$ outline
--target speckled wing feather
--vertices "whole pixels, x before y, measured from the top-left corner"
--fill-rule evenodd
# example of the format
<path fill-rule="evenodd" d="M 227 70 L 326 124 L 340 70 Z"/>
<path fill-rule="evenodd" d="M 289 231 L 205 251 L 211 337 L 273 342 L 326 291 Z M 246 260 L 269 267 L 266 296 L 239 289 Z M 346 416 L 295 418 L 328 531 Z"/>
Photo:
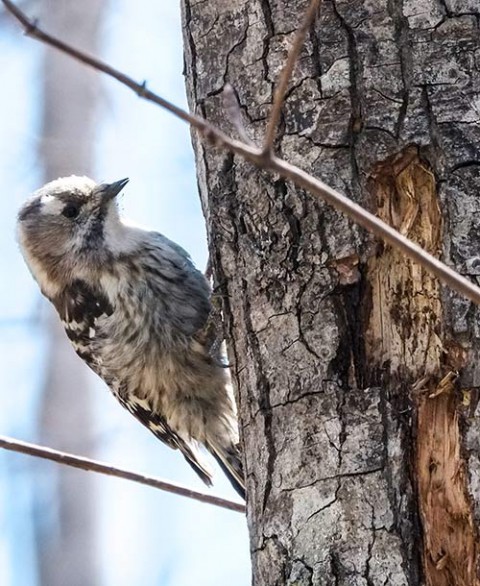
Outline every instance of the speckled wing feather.
<path fill-rule="evenodd" d="M 58 296 L 52 300 L 61 318 L 66 332 L 77 354 L 100 376 L 110 385 L 112 391 L 123 407 L 129 411 L 159 439 L 173 449 L 179 449 L 192 468 L 208 486 L 212 485 L 211 473 L 199 460 L 193 443 L 188 443 L 175 432 L 161 415 L 153 411 L 147 401 L 130 394 L 124 395 L 115 391 L 112 385 L 113 381 L 108 380 L 105 373 L 89 350 L 89 346 L 98 333 L 96 328 L 99 318 L 112 315 L 113 309 L 105 295 L 80 280 L 76 280 Z"/>
<path fill-rule="evenodd" d="M 64 289 L 61 293 L 51 300 L 55 307 L 61 319 L 67 335 L 77 353 L 99 375 L 94 358 L 89 351 L 89 343 L 95 338 L 97 322 L 100 317 L 113 315 L 113 308 L 106 296 L 99 291 L 94 289 L 82 280 L 75 280 L 69 287 Z"/>
<path fill-rule="evenodd" d="M 189 464 L 207 486 L 212 486 L 212 476 L 209 470 L 200 462 L 193 442 L 188 443 L 173 430 L 162 416 L 152 410 L 147 400 L 132 396 L 125 398 L 119 397 L 120 403 L 129 411 L 146 427 L 159 439 L 173 449 L 179 449 Z"/>

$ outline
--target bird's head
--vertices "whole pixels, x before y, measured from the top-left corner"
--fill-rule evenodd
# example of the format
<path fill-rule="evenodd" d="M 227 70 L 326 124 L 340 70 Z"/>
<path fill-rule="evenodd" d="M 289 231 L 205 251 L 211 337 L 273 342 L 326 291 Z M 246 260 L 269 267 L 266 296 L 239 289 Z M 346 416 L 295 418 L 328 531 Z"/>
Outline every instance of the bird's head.
<path fill-rule="evenodd" d="M 101 262 L 102 254 L 106 251 L 105 240 L 107 234 L 114 235 L 120 224 L 117 205 L 115 199 L 129 180 L 125 179 L 111 183 L 98 184 L 86 177 L 72 176 L 55 180 L 45 185 L 34 193 L 23 205 L 18 214 L 18 236 L 22 251 L 31 269 L 35 272 L 33 265 L 41 266 L 43 270 L 47 269 L 68 270 L 68 266 L 85 262 L 91 263 L 95 257 Z"/>

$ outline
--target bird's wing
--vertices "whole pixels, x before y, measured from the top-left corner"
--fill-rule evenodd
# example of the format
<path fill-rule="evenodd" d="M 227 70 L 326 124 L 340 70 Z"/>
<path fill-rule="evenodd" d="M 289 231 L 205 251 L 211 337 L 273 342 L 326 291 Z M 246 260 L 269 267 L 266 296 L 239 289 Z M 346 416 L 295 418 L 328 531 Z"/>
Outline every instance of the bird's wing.
<path fill-rule="evenodd" d="M 140 399 L 131 395 L 127 397 L 118 397 L 122 405 L 129 411 L 146 427 L 159 439 L 173 449 L 179 449 L 189 464 L 207 486 L 212 486 L 212 477 L 211 473 L 205 464 L 201 460 L 195 445 L 192 441 L 188 442 L 173 430 L 168 424 L 164 417 L 153 410 L 146 399 Z"/>
<path fill-rule="evenodd" d="M 113 308 L 107 297 L 98 290 L 93 288 L 83 280 L 74 280 L 71 284 L 55 297 L 51 299 L 59 315 L 67 335 L 77 353 L 95 372 L 96 368 L 95 356 L 90 353 L 91 344 L 97 333 L 97 323 L 100 318 L 112 315 Z"/>
<path fill-rule="evenodd" d="M 158 297 L 164 299 L 174 311 L 169 312 L 169 319 L 175 320 L 175 328 L 187 336 L 191 336 L 200 329 L 204 327 L 208 319 L 211 309 L 210 295 L 211 291 L 209 284 L 204 275 L 196 269 L 189 256 L 180 246 L 158 233 L 151 232 L 143 251 L 143 268 L 150 277 L 149 281 L 157 290 Z"/>

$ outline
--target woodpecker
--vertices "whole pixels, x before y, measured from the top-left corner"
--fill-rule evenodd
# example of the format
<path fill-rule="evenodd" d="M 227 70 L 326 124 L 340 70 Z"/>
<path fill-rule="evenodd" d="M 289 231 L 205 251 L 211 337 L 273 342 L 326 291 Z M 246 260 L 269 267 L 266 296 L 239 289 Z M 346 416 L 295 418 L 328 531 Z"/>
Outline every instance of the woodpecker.
<path fill-rule="evenodd" d="M 213 455 L 239 494 L 245 496 L 244 479 L 238 434 L 238 425 L 228 372 L 217 346 L 204 334 L 211 310 L 211 289 L 204 275 L 195 268 L 187 252 L 162 234 L 130 225 L 120 217 L 116 198 L 129 180 L 98 184 L 86 177 L 71 176 L 49 182 L 33 194 L 20 209 L 17 223 L 19 244 L 26 263 L 42 292 L 54 305 L 75 351 L 108 385 L 116 399 L 159 439 L 172 448 L 179 449 L 189 464 L 207 485 L 212 485 L 212 475 L 199 450 L 201 444 Z"/>

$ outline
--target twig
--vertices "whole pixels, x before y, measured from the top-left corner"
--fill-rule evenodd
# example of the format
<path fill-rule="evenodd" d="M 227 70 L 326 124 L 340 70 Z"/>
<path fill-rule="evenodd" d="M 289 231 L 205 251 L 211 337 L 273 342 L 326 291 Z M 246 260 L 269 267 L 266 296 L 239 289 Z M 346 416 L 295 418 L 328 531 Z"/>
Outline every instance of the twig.
<path fill-rule="evenodd" d="M 13 24 L 7 10 L 2 10 L 0 13 L 0 26 L 3 26 L 8 20 L 8 24 Z M 22 10 L 29 9 L 33 3 L 33 1 L 31 0 L 19 0 L 18 3 L 20 6 Z"/>
<path fill-rule="evenodd" d="M 102 62 L 73 48 L 43 32 L 22 12 L 9 0 L 2 0 L 3 4 L 9 9 L 25 28 L 28 34 L 111 76 L 130 88 L 140 96 L 161 106 L 199 130 L 202 135 L 216 145 L 236 154 L 260 168 L 276 172 L 282 177 L 291 181 L 294 185 L 305 189 L 311 194 L 326 201 L 351 219 L 394 247 L 402 251 L 405 255 L 414 260 L 446 284 L 480 306 L 480 288 L 411 241 L 387 224 L 332 188 L 293 165 L 286 162 L 275 156 L 265 157 L 263 150 L 233 139 L 201 117 L 188 113 L 145 88 L 145 84 L 138 84 L 130 78 Z"/>
<path fill-rule="evenodd" d="M 84 63 L 116 79 L 121 83 L 131 89 L 140 97 L 153 102 L 168 110 L 183 120 L 189 123 L 200 130 L 204 129 L 206 125 L 206 121 L 199 117 L 193 114 L 189 114 L 182 109 L 161 97 L 149 91 L 146 86 L 145 81 L 141 84 L 137 83 L 133 79 L 95 58 L 70 46 L 59 39 L 45 32 L 38 27 L 36 20 L 31 19 L 10 0 L 2 0 L 7 10 L 21 23 L 24 28 L 26 35 L 39 40 Z"/>
<path fill-rule="evenodd" d="M 304 43 L 305 37 L 317 13 L 321 0 L 311 0 L 310 4 L 303 18 L 302 24 L 297 30 L 293 43 L 291 47 L 274 94 L 274 100 L 267 126 L 263 149 L 263 153 L 266 158 L 270 157 L 272 153 L 276 132 L 280 118 L 285 95 L 291 75 L 293 71 L 301 49 Z"/>
<path fill-rule="evenodd" d="M 195 491 L 179 485 L 170 483 L 158 478 L 146 476 L 138 473 L 98 461 L 30 443 L 21 441 L 5 436 L 0 436 L 0 448 L 42 458 L 73 467 L 106 475 L 125 479 L 198 501 L 241 513 L 245 512 L 245 506 L 241 504 L 218 497 Z"/>
<path fill-rule="evenodd" d="M 213 264 L 212 259 L 210 254 L 209 253 L 206 266 L 204 271 L 204 275 L 209 284 L 213 276 Z"/>

